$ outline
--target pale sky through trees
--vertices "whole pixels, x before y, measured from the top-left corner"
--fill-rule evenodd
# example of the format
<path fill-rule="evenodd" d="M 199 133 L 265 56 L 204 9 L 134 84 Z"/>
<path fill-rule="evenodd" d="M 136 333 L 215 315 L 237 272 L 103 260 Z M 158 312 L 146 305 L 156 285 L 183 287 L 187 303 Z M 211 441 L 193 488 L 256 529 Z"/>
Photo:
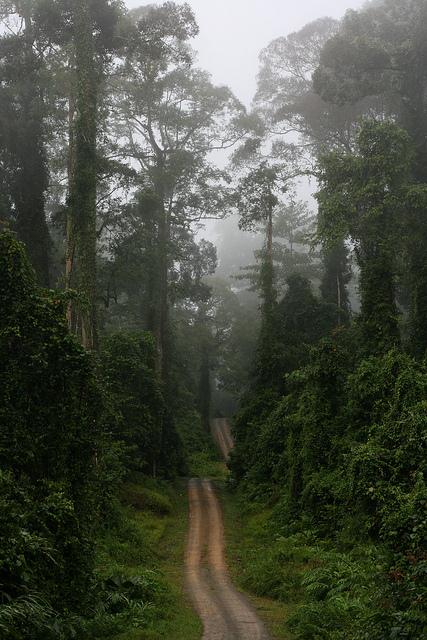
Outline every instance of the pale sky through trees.
<path fill-rule="evenodd" d="M 245 104 L 249 105 L 255 92 L 259 53 L 274 38 L 286 35 L 301 28 L 309 22 L 326 15 L 337 18 L 342 16 L 347 9 L 357 9 L 365 4 L 365 0 L 188 0 L 194 11 L 200 28 L 200 34 L 194 44 L 199 53 L 199 66 L 212 74 L 215 83 L 228 85 Z M 139 0 L 126 0 L 128 6 L 132 8 L 150 3 Z M 160 1 L 151 4 L 164 4 Z"/>
<path fill-rule="evenodd" d="M 250 106 L 256 90 L 257 76 L 259 68 L 259 54 L 273 39 L 297 31 L 310 22 L 324 16 L 339 18 L 343 16 L 348 9 L 358 9 L 366 4 L 366 0 L 187 0 L 194 12 L 200 29 L 200 34 L 192 44 L 199 54 L 198 66 L 211 73 L 215 84 L 229 86 L 235 94 L 246 106 Z M 216 242 L 217 235 L 225 222 L 208 221 L 200 235 Z M 303 180 L 297 187 L 299 196 L 312 203 L 313 185 Z M 128 7 L 133 8 L 148 4 L 162 4 L 167 0 L 160 0 L 151 3 L 143 0 L 125 0 Z M 214 162 L 222 167 L 228 163 L 229 152 L 215 152 Z M 239 237 L 243 240 L 247 235 L 241 231 Z M 185 0 L 175 0 L 177 4 L 183 4 Z"/>

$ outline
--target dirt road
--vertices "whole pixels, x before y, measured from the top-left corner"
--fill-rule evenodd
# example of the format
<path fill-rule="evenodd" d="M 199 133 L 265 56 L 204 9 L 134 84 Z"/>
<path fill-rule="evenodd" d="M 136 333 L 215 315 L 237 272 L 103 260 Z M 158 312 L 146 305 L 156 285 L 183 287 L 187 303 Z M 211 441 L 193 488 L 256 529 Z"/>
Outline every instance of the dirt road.
<path fill-rule="evenodd" d="M 222 455 L 224 460 L 227 461 L 229 457 L 230 452 L 233 447 L 233 441 L 232 437 L 229 423 L 227 419 L 223 418 L 219 419 L 214 419 L 211 424 L 211 430 L 213 438 L 217 445 Z"/>
<path fill-rule="evenodd" d="M 221 509 L 211 481 L 207 479 L 192 479 L 189 483 L 190 525 L 186 561 L 186 581 L 188 590 L 196 610 L 203 623 L 204 631 L 202 640 L 268 640 L 268 635 L 263 624 L 259 619 L 247 599 L 235 589 L 229 577 L 224 555 L 224 535 Z M 233 446 L 228 421 L 215 420 L 212 428 L 213 434 L 225 459 Z"/>

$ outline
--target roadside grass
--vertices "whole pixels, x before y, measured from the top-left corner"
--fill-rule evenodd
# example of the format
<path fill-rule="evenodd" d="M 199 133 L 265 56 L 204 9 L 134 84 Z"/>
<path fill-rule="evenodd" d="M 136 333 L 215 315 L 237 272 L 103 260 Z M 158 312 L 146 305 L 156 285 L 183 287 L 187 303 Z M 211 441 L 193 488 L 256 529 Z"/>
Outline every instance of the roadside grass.
<path fill-rule="evenodd" d="M 202 633 L 202 624 L 192 608 L 184 589 L 184 561 L 188 524 L 187 479 L 179 479 L 172 483 L 135 475 L 132 482 L 127 482 L 123 487 L 109 527 L 100 535 L 97 554 L 97 575 L 103 601 L 107 603 L 106 611 L 101 611 L 99 621 L 90 625 L 90 631 L 83 640 L 200 640 Z M 207 433 L 184 423 L 181 436 L 186 445 L 188 474 L 192 477 L 203 477 L 223 481 L 229 475 L 226 466 L 220 459 Z"/>
<path fill-rule="evenodd" d="M 287 560 L 278 562 L 277 547 L 268 530 L 268 522 L 272 512 L 268 509 L 263 509 L 258 505 L 250 507 L 237 494 L 230 492 L 223 483 L 218 486 L 224 513 L 227 558 L 232 580 L 238 587 L 248 595 L 259 616 L 265 623 L 273 640 L 293 640 L 294 636 L 287 627 L 286 622 L 295 612 L 302 598 L 301 578 L 312 560 L 311 554 L 298 554 L 293 557 L 290 548 Z"/>
<path fill-rule="evenodd" d="M 226 464 L 220 460 L 214 449 L 195 453 L 190 456 L 189 461 L 189 470 L 191 477 L 204 478 L 221 481 L 225 481 L 229 473 Z"/>
<path fill-rule="evenodd" d="M 300 531 L 283 535 L 275 522 L 273 510 L 256 503 L 248 504 L 243 497 L 231 492 L 224 483 L 220 487 L 224 513 L 228 560 L 232 579 L 241 590 L 250 594 L 251 599 L 260 616 L 265 622 L 274 640 L 359 640 L 363 638 L 380 638 L 366 631 L 384 618 L 384 595 L 385 558 L 382 551 L 371 544 L 350 546 L 335 540 L 319 539 L 314 530 Z"/>
<path fill-rule="evenodd" d="M 202 632 L 201 624 L 187 599 L 184 589 L 184 553 L 187 529 L 187 489 L 185 480 L 169 483 L 141 478 L 124 485 L 114 524 L 101 538 L 98 546 L 97 569 L 99 576 L 124 583 L 128 580 L 146 580 L 145 601 L 142 606 L 140 615 L 130 616 L 125 620 L 115 634 L 100 635 L 99 640 L 107 637 L 116 640 L 200 640 Z"/>

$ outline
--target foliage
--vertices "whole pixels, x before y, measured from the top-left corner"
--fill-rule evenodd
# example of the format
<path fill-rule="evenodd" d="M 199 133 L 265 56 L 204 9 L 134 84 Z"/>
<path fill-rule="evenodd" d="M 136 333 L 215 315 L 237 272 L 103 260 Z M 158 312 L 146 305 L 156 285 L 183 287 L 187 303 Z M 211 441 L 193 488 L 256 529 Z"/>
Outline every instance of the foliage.
<path fill-rule="evenodd" d="M 426 6 L 423 0 L 386 0 L 382 2 L 368 4 L 359 11 L 349 11 L 342 22 L 336 35 L 326 42 L 319 59 L 319 65 L 313 77 L 315 90 L 327 101 L 334 105 L 374 99 L 377 103 L 377 112 L 380 118 L 390 117 L 402 127 L 411 141 L 414 157 L 411 166 L 411 181 L 418 184 L 417 191 L 424 191 L 427 179 L 426 168 L 426 126 L 424 94 L 426 87 L 426 78 L 422 70 L 425 66 L 426 56 L 423 34 L 426 30 L 427 18 Z M 402 224 L 398 226 L 404 243 L 400 247 L 403 257 L 401 267 L 403 278 L 409 294 L 407 305 L 410 310 L 411 321 L 410 332 L 412 351 L 420 357 L 424 355 L 427 341 L 425 320 L 426 313 L 427 287 L 425 259 L 426 226 L 425 221 L 425 199 L 422 205 L 419 199 L 414 211 L 412 197 L 407 193 L 405 206 L 399 214 Z M 399 166 L 399 159 L 394 166 Z"/>
<path fill-rule="evenodd" d="M 241 480 L 247 494 L 264 502 L 267 497 L 275 505 L 271 526 L 283 531 L 315 529 L 317 535 L 345 549 L 369 545 L 373 553 L 381 556 L 376 569 L 374 559 L 347 565 L 345 557 L 341 567 L 333 568 L 336 557 L 320 556 L 323 568 L 310 571 L 300 585 L 308 600 L 297 612 L 291 623 L 300 638 L 337 637 L 418 637 L 424 628 L 425 568 L 424 544 L 427 531 L 425 513 L 426 495 L 425 472 L 426 451 L 425 394 L 427 375 L 425 367 L 397 350 L 363 360 L 352 367 L 352 340 L 347 330 L 342 330 L 331 340 L 325 340 L 313 350 L 308 366 L 289 375 L 286 380 L 287 395 L 269 406 L 255 427 L 245 428 L 252 447 L 244 447 L 241 433 L 237 430 L 239 466 L 232 467 L 236 478 Z M 260 561 L 257 553 L 259 573 L 269 577 L 275 559 Z M 346 566 L 358 572 L 356 581 L 347 583 Z M 325 572 L 331 575 L 331 586 L 322 591 Z M 270 593 L 276 597 L 279 592 L 270 584 Z M 379 596 L 372 600 L 374 591 Z"/>
<path fill-rule="evenodd" d="M 37 288 L 22 246 L 7 232 L 0 235 L 0 381 L 0 445 L 2 517 L 1 576 L 3 607 L 16 601 L 30 608 L 34 604 L 35 621 L 39 616 L 36 602 L 45 602 L 57 611 L 78 611 L 86 607 L 92 575 L 95 527 L 99 514 L 97 503 L 109 489 L 101 462 L 106 446 L 106 408 L 104 396 L 91 355 L 82 350 L 68 332 L 64 318 L 65 300 L 59 296 Z M 26 631 L 31 634 L 29 620 Z"/>
<path fill-rule="evenodd" d="M 46 116 L 43 96 L 45 81 L 45 60 L 36 52 L 41 43 L 40 25 L 38 13 L 39 3 L 26 3 L 24 7 L 20 2 L 1 3 L 2 18 L 9 27 L 2 32 L 0 41 L 1 79 L 0 104 L 0 177 L 3 204 L 0 208 L 0 219 L 8 220 L 20 239 L 25 243 L 29 257 L 41 284 L 48 286 L 50 278 L 50 238 L 46 219 L 45 200 L 48 183 L 48 170 L 45 144 L 46 126 Z M 22 22 L 20 30 L 13 30 L 13 20 L 17 13 L 21 14 Z"/>
<path fill-rule="evenodd" d="M 373 121 L 365 121 L 358 134 L 356 154 L 341 155 L 334 152 L 320 159 L 320 189 L 317 195 L 319 206 L 319 232 L 324 241 L 332 246 L 337 242 L 349 238 L 354 245 L 360 271 L 361 309 L 362 330 L 365 334 L 367 353 L 387 348 L 398 340 L 397 319 L 394 282 L 396 270 L 394 256 L 399 237 L 400 222 L 407 207 L 413 151 L 407 133 L 390 122 L 377 123 Z"/>
<path fill-rule="evenodd" d="M 125 466 L 128 471 L 136 470 L 156 474 L 163 449 L 162 434 L 165 417 L 165 409 L 161 386 L 155 371 L 155 344 L 151 335 L 142 333 L 128 334 L 122 332 L 111 335 L 105 338 L 101 346 L 101 360 L 112 403 L 118 418 L 113 436 L 116 441 L 123 442 L 126 448 L 126 459 Z"/>
<path fill-rule="evenodd" d="M 331 153 L 320 160 L 319 227 L 326 256 L 341 247 L 336 277 L 345 278 L 345 241 L 352 241 L 360 270 L 361 315 L 351 327 L 330 332 L 342 315 L 336 315 L 336 305 L 320 305 L 300 275 L 288 279 L 288 290 L 278 309 L 276 324 L 269 324 L 274 335 L 262 336 L 256 362 L 257 374 L 251 397 L 244 398 L 235 423 L 236 449 L 230 462 L 234 478 L 251 498 L 275 504 L 273 523 L 286 533 L 311 529 L 320 537 L 352 550 L 366 544 L 382 557 L 378 569 L 369 564 L 349 563 L 346 557 L 324 556 L 325 565 L 308 572 L 300 586 L 307 600 L 290 623 L 300 638 L 419 637 L 425 626 L 425 554 L 423 549 L 426 536 L 425 499 L 426 426 L 424 416 L 426 368 L 398 350 L 399 340 L 395 299 L 396 249 L 399 245 L 401 221 L 414 202 L 410 193 L 422 194 L 423 188 L 410 183 L 413 152 L 407 133 L 390 122 L 365 121 L 361 126 L 354 154 Z M 271 594 L 277 597 L 286 578 L 279 572 L 268 582 L 276 557 L 274 553 L 262 561 L 249 560 Z"/>
<path fill-rule="evenodd" d="M 325 17 L 273 42 L 262 52 L 257 94 L 250 115 L 227 87 L 215 87 L 208 73 L 197 68 L 191 42 L 199 30 L 189 4 L 151 4 L 129 12 L 117 0 L 41 0 L 0 3 L 0 217 L 24 243 L 29 257 L 11 232 L 0 233 L 0 635 L 8 640 L 60 640 L 126 637 L 196 637 L 200 629 L 178 593 L 182 586 L 158 570 L 172 557 L 176 576 L 186 527 L 184 492 L 152 478 L 191 473 L 224 476 L 208 437 L 211 415 L 233 410 L 237 393 L 242 396 L 234 421 L 235 449 L 231 457 L 232 482 L 249 505 L 235 534 L 243 537 L 239 578 L 243 587 L 291 606 L 290 628 L 300 639 L 371 640 L 422 638 L 426 633 L 426 552 L 427 233 L 426 4 L 424 0 L 380 0 L 348 13 L 340 23 Z M 202 219 L 224 217 L 234 206 L 258 263 L 240 274 L 262 297 L 249 299 L 239 286 L 213 278 L 217 264 L 216 248 L 198 235 Z M 293 181 L 315 174 L 318 180 L 318 226 L 307 206 L 295 201 Z M 214 164 L 211 153 L 241 141 L 230 163 L 236 178 Z M 355 319 L 348 288 L 357 277 L 362 311 Z M 222 270 L 236 264 L 235 247 L 229 238 Z M 60 281 L 67 294 L 38 288 L 38 282 Z M 85 351 L 68 332 L 71 328 L 90 351 Z"/>

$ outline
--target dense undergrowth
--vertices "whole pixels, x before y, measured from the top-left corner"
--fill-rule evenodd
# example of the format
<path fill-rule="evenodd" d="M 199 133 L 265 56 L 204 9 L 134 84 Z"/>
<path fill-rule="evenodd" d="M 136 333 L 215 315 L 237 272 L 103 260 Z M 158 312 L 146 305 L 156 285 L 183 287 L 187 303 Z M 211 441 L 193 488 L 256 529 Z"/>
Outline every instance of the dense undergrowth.
<path fill-rule="evenodd" d="M 0 465 L 0 637 L 5 640 L 91 640 L 114 637 L 137 638 L 171 637 L 182 622 L 188 635 L 198 626 L 181 601 L 179 578 L 162 575 L 162 548 L 167 549 L 166 556 L 182 570 L 182 555 L 186 526 L 186 505 L 183 490 L 149 478 L 155 476 L 172 479 L 180 473 L 188 473 L 197 458 L 204 464 L 215 459 L 207 434 L 203 432 L 191 392 L 177 403 L 167 402 L 164 389 L 155 370 L 153 337 L 145 332 L 117 332 L 103 338 L 99 354 L 86 352 L 69 332 L 64 318 L 68 296 L 38 288 L 22 245 L 8 232 L 0 235 Z M 177 406 L 176 420 L 171 418 L 171 406 Z"/>
<path fill-rule="evenodd" d="M 270 504 L 269 516 L 261 521 L 245 553 L 243 585 L 260 595 L 267 595 L 296 606 L 287 624 L 297 638 L 306 640 L 327 639 L 348 639 L 422 638 L 427 631 L 425 610 L 427 565 L 425 550 L 427 535 L 425 468 L 426 428 L 425 396 L 427 377 L 426 366 L 396 349 L 381 355 L 362 358 L 353 368 L 356 333 L 344 330 L 313 348 L 305 367 L 284 377 L 283 395 L 269 404 L 262 414 L 253 397 L 236 418 L 237 447 L 231 464 L 246 501 L 250 500 L 261 513 Z M 245 441 L 244 433 L 257 434 L 256 439 Z M 259 402 L 265 402 L 265 392 L 259 391 Z"/>
<path fill-rule="evenodd" d="M 425 351 L 419 351 L 412 316 L 400 317 L 396 304 L 398 267 L 389 242 L 397 228 L 396 212 L 409 203 L 412 152 L 408 135 L 391 122 L 364 121 L 359 128 L 354 154 L 330 153 L 319 159 L 320 178 L 318 231 L 326 251 L 351 237 L 360 273 L 361 314 L 355 319 L 339 317 L 338 309 L 325 301 L 317 303 L 308 280 L 292 275 L 283 300 L 272 299 L 263 309 L 263 324 L 249 388 L 234 421 L 236 445 L 231 461 L 233 480 L 248 501 L 272 508 L 266 529 L 270 542 L 262 560 L 249 557 L 248 584 L 279 598 L 293 600 L 293 580 L 303 599 L 288 624 L 298 638 L 305 640 L 328 639 L 383 640 L 387 638 L 416 640 L 427 635 L 427 483 L 427 368 Z M 293 571 L 293 554 L 306 556 L 307 565 L 299 578 Z M 409 205 L 419 207 L 420 189 Z M 335 264 L 336 274 L 344 267 Z"/>
<path fill-rule="evenodd" d="M 166 483 L 146 478 L 135 478 L 135 482 L 126 484 L 121 491 L 121 501 L 116 508 L 115 524 L 104 531 L 98 543 L 96 572 L 104 589 L 103 601 L 108 603 L 108 608 L 87 638 L 113 638 L 117 640 L 152 640 L 173 637 L 183 640 L 200 638 L 200 622 L 184 596 L 182 570 L 187 527 L 187 503 L 185 482 Z"/>
<path fill-rule="evenodd" d="M 304 639 L 309 640 L 388 638 L 422 638 L 424 632 L 421 620 L 421 608 L 412 610 L 412 624 L 417 625 L 408 631 L 403 631 L 405 625 L 407 630 L 411 614 L 397 612 L 393 607 L 396 584 L 404 577 L 398 570 L 390 571 L 390 555 L 385 548 L 371 543 L 349 545 L 320 535 L 313 528 L 291 533 L 278 525 L 273 508 L 254 502 L 249 508 L 246 496 L 227 493 L 224 498 L 230 564 L 234 578 L 241 588 L 254 595 L 259 612 L 265 619 L 274 637 L 280 640 Z M 404 591 L 400 583 L 400 595 Z"/>

